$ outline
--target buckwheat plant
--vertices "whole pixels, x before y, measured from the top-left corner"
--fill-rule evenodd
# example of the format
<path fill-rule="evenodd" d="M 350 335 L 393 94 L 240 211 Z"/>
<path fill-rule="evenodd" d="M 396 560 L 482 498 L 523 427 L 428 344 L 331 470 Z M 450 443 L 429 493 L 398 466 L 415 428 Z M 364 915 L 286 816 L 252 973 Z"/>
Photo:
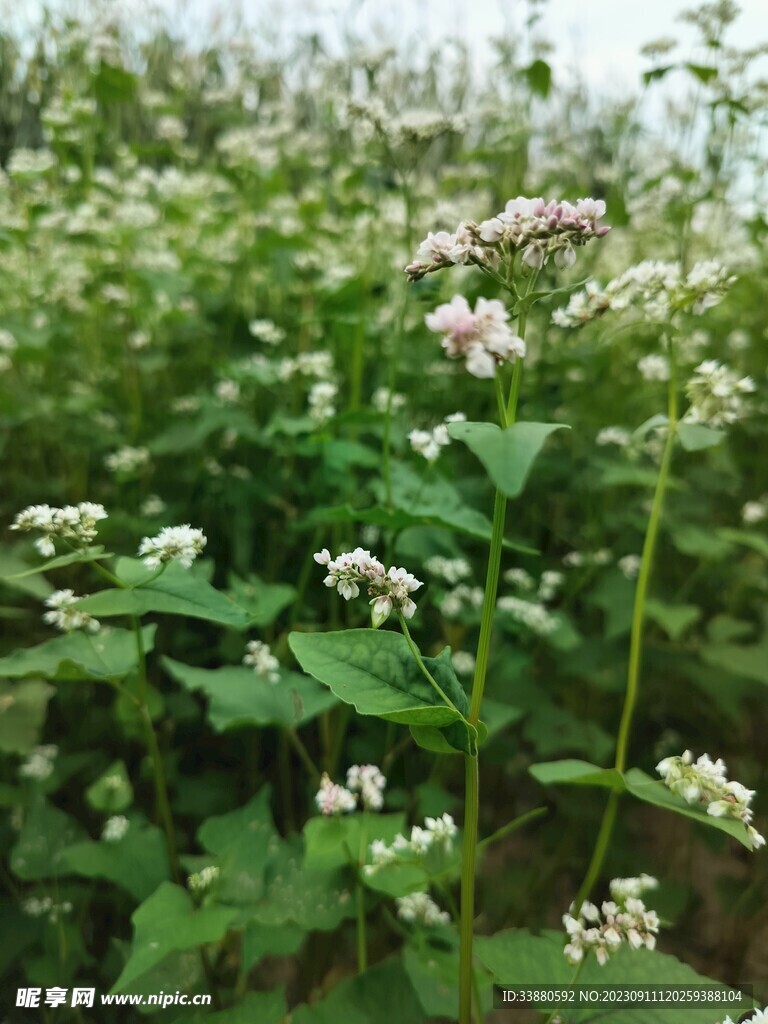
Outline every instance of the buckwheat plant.
<path fill-rule="evenodd" d="M 479 297 L 473 307 L 459 293 L 426 316 L 426 327 L 438 336 L 446 358 L 462 362 L 467 374 L 489 382 L 489 391 L 495 398 L 498 422 L 446 422 L 437 436 L 411 432 L 411 443 L 432 459 L 449 438 L 464 442 L 483 463 L 497 488 L 485 588 L 480 592 L 481 622 L 469 699 L 457 677 L 447 649 L 435 659 L 423 656 L 407 625 L 418 609 L 411 595 L 424 585 L 404 568 L 387 567 L 369 551 L 359 547 L 332 557 L 327 548 L 315 554 L 315 560 L 326 568 L 325 584 L 348 602 L 364 594 L 370 603 L 373 629 L 327 634 L 291 634 L 291 645 L 301 665 L 363 714 L 373 714 L 409 726 L 415 742 L 436 753 L 461 752 L 465 761 L 465 804 L 461 865 L 459 1021 L 466 1024 L 481 1012 L 476 999 L 473 1010 L 473 921 L 479 797 L 479 749 L 487 729 L 480 720 L 499 577 L 508 497 L 520 494 L 530 468 L 549 434 L 562 424 L 516 422 L 526 344 L 526 328 L 531 307 L 554 290 L 555 284 L 535 292 L 538 276 L 551 264 L 557 271 L 574 266 L 579 248 L 605 235 L 610 228 L 600 224 L 606 204 L 589 198 L 570 202 L 520 198 L 510 200 L 497 216 L 479 223 L 464 221 L 455 232 L 430 232 L 405 270 L 410 282 L 458 264 L 475 267 L 506 298 Z M 397 843 L 376 846 L 370 878 L 398 852 Z M 401 633 L 378 630 L 393 615 Z M 425 911 L 407 910 L 422 919 L 437 918 L 424 901 Z M 453 822 L 443 824 L 452 841 Z"/>

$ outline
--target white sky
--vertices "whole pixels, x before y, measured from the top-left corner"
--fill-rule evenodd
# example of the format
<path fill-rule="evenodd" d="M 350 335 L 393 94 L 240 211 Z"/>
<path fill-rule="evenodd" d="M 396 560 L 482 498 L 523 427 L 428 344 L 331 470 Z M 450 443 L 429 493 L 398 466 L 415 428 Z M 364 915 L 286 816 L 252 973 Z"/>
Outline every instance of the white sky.
<path fill-rule="evenodd" d="M 336 41 L 348 31 L 372 44 L 417 36 L 432 43 L 458 36 L 468 41 L 481 61 L 484 39 L 520 31 L 528 8 L 522 0 L 239 0 L 156 0 L 175 25 L 203 38 L 213 12 L 240 10 L 248 24 L 269 30 L 282 22 L 280 34 L 317 31 L 325 40 Z M 556 44 L 554 60 L 556 71 L 571 67 L 594 84 L 606 88 L 632 89 L 649 63 L 638 54 L 645 42 L 669 35 L 688 42 L 694 37 L 691 28 L 678 22 L 680 12 L 698 5 L 696 0 L 542 0 L 542 36 Z M 768 41 L 768 0 L 741 0 L 742 15 L 730 29 L 729 41 L 745 47 Z"/>

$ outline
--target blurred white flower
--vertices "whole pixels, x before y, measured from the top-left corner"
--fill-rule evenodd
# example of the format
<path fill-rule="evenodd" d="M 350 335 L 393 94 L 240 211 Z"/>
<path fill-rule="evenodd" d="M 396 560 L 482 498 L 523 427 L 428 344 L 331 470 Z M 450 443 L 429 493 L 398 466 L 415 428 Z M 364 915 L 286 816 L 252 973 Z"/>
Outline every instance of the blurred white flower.
<path fill-rule="evenodd" d="M 253 669 L 255 674 L 272 684 L 276 684 L 280 681 L 279 660 L 271 653 L 269 645 L 259 640 L 253 640 L 246 644 L 246 653 L 243 658 L 243 664 Z"/>
<path fill-rule="evenodd" d="M 184 568 L 188 569 L 207 544 L 207 538 L 200 529 L 193 528 L 188 524 L 165 527 L 155 536 L 142 538 L 137 555 L 143 558 L 144 564 L 149 568 L 156 568 L 171 561 L 177 560 Z"/>

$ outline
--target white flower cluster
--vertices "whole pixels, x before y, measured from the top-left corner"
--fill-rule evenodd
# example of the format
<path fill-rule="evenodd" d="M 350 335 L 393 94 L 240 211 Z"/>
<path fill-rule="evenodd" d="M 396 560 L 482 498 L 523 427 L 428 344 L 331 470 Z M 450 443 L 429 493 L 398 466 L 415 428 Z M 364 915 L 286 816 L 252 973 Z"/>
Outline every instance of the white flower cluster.
<path fill-rule="evenodd" d="M 396 392 L 392 392 L 390 398 L 390 389 L 386 387 L 379 387 L 373 393 L 371 400 L 372 407 L 378 412 L 385 413 L 388 407 L 393 411 L 404 407 L 406 403 L 406 399 L 403 394 Z"/>
<path fill-rule="evenodd" d="M 749 526 L 764 521 L 768 516 L 768 493 L 755 500 L 746 502 L 742 508 L 741 513 L 742 521 Z"/>
<path fill-rule="evenodd" d="M 447 424 L 454 422 L 462 422 L 466 420 L 465 413 L 457 412 L 446 417 L 443 423 L 437 425 L 431 430 L 414 429 L 407 435 L 412 449 L 431 463 L 437 459 L 442 449 L 451 444 L 451 439 L 448 433 Z"/>
<path fill-rule="evenodd" d="M 626 578 L 630 580 L 637 578 L 642 562 L 641 556 L 637 554 L 629 554 L 619 558 L 617 564 L 619 569 Z"/>
<path fill-rule="evenodd" d="M 400 919 L 409 923 L 421 923 L 428 927 L 444 926 L 450 924 L 450 916 L 446 911 L 442 911 L 432 898 L 425 892 L 418 892 L 396 898 L 397 914 Z"/>
<path fill-rule="evenodd" d="M 461 583 L 444 596 L 440 604 L 440 611 L 448 618 L 458 619 L 467 611 L 473 612 L 481 609 L 484 598 L 484 590 L 480 587 L 474 587 Z"/>
<path fill-rule="evenodd" d="M 187 882 L 188 887 L 193 893 L 200 894 L 208 890 L 217 879 L 219 875 L 219 867 L 214 865 L 208 865 L 199 871 L 189 876 Z"/>
<path fill-rule="evenodd" d="M 602 548 L 591 552 L 582 552 L 575 550 L 568 553 L 563 557 L 563 564 L 568 567 L 575 568 L 595 567 L 610 564 L 613 557 L 612 552 L 606 548 Z"/>
<path fill-rule="evenodd" d="M 765 838 L 752 826 L 753 812 L 750 806 L 755 793 L 736 781 L 727 781 L 727 766 L 721 758 L 714 761 L 705 753 L 694 762 L 692 751 L 686 750 L 682 755 L 666 757 L 655 767 L 669 789 L 690 804 L 704 805 L 708 814 L 714 817 L 726 817 L 741 821 L 745 826 L 754 851 L 765 845 Z"/>
<path fill-rule="evenodd" d="M 454 840 L 458 832 L 453 818 L 448 812 L 437 818 L 426 817 L 424 827 L 413 825 L 408 839 L 402 834 L 396 835 L 391 845 L 387 845 L 383 840 L 374 840 L 369 847 L 371 863 L 365 866 L 364 871 L 367 875 L 374 874 L 379 867 L 401 860 L 410 860 L 422 857 L 433 849 L 449 854 L 453 849 Z"/>
<path fill-rule="evenodd" d="M 284 330 L 268 319 L 254 319 L 249 322 L 248 327 L 251 336 L 269 345 L 276 345 L 280 343 L 284 340 L 286 335 Z"/>
<path fill-rule="evenodd" d="M 308 397 L 308 411 L 311 418 L 320 424 L 332 418 L 336 413 L 335 399 L 338 393 L 338 386 L 330 381 L 318 381 L 311 386 Z"/>
<path fill-rule="evenodd" d="M 756 1010 L 752 1016 L 748 1018 L 739 1017 L 739 1024 L 768 1024 L 768 1006 L 762 1010 Z M 721 1024 L 736 1024 L 731 1020 L 730 1016 L 726 1016 Z"/>
<path fill-rule="evenodd" d="M 279 682 L 280 677 L 279 670 L 280 666 L 277 658 L 271 652 L 269 645 L 260 640 L 253 640 L 246 644 L 246 653 L 242 660 L 244 665 L 253 668 L 255 674 L 274 685 Z"/>
<path fill-rule="evenodd" d="M 104 464 L 111 472 L 127 474 L 132 473 L 147 466 L 150 460 L 149 450 L 145 447 L 124 446 L 104 457 Z"/>
<path fill-rule="evenodd" d="M 645 874 L 638 878 L 614 879 L 610 884 L 611 900 L 603 902 L 600 911 L 594 904 L 585 901 L 576 917 L 571 913 L 565 914 L 562 920 L 568 934 L 568 941 L 564 948 L 564 953 L 569 963 L 576 965 L 593 949 L 598 962 L 602 967 L 612 954 L 616 952 L 625 940 L 632 949 L 646 948 L 654 950 L 660 921 L 655 911 L 648 911 L 640 897 L 643 892 L 658 885 L 657 880 Z"/>
<path fill-rule="evenodd" d="M 333 373 L 333 355 L 327 351 L 309 351 L 301 353 L 294 357 L 281 360 L 278 366 L 278 376 L 281 381 L 288 381 L 297 375 L 326 381 Z"/>
<path fill-rule="evenodd" d="M 342 552 L 332 560 L 328 548 L 314 554 L 314 560 L 327 568 L 328 574 L 324 582 L 327 587 L 335 587 L 345 601 L 357 597 L 362 586 L 371 598 L 372 622 L 375 629 L 382 624 L 394 609 L 406 618 L 411 618 L 417 607 L 409 595 L 424 584 L 403 568 L 390 567 L 387 571 L 381 562 L 367 550 L 359 547 L 350 552 Z"/>
<path fill-rule="evenodd" d="M 618 426 L 610 426 L 601 429 L 598 433 L 595 440 L 597 445 L 603 447 L 614 445 L 621 448 L 627 447 L 631 444 L 632 438 L 631 432 L 625 428 Z"/>
<path fill-rule="evenodd" d="M 639 360 L 637 366 L 640 373 L 644 380 L 651 382 L 665 382 L 669 380 L 670 374 L 670 365 L 668 360 L 665 356 L 658 354 L 648 354 Z"/>
<path fill-rule="evenodd" d="M 69 632 L 80 629 L 90 633 L 95 633 L 99 631 L 100 625 L 99 621 L 87 613 L 79 610 L 73 606 L 81 599 L 70 589 L 64 589 L 53 592 L 46 600 L 45 604 L 50 610 L 43 615 L 43 621 L 54 626 L 62 632 Z"/>
<path fill-rule="evenodd" d="M 526 352 L 525 342 L 515 334 L 509 325 L 509 314 L 501 300 L 478 298 L 473 312 L 464 296 L 456 294 L 449 303 L 442 304 L 425 317 L 426 326 L 435 333 L 442 335 L 442 346 L 449 358 L 463 358 L 468 372 L 478 378 L 493 378 L 497 365 L 524 357 Z"/>
<path fill-rule="evenodd" d="M 58 747 L 54 745 L 43 745 L 35 748 L 28 754 L 26 759 L 19 768 L 19 774 L 22 778 L 26 778 L 36 781 L 44 781 L 53 773 L 53 763 L 58 755 Z"/>
<path fill-rule="evenodd" d="M 430 576 L 440 578 L 453 585 L 471 576 L 471 568 L 469 562 L 464 558 L 448 558 L 441 556 L 432 556 L 425 561 L 424 565 Z"/>
<path fill-rule="evenodd" d="M 461 223 L 453 234 L 443 231 L 429 234 L 419 247 L 416 260 L 405 268 L 410 280 L 415 281 L 427 274 L 451 265 L 472 263 L 495 268 L 501 256 L 522 252 L 522 261 L 531 268 L 540 269 L 552 255 L 558 268 L 572 267 L 576 258 L 575 247 L 586 244 L 590 239 L 602 237 L 610 230 L 607 226 L 598 226 L 597 222 L 605 213 L 605 204 L 602 200 L 580 199 L 574 205 L 566 201 L 551 200 L 548 204 L 541 198 L 518 197 L 508 201 L 503 211 L 478 225 L 471 222 Z"/>
<path fill-rule="evenodd" d="M 69 901 L 56 902 L 49 895 L 41 898 L 31 897 L 23 901 L 21 905 L 22 912 L 30 917 L 37 918 L 47 916 L 50 923 L 56 923 L 60 917 L 70 914 L 74 905 Z"/>
<path fill-rule="evenodd" d="M 716 427 L 731 424 L 744 417 L 748 410 L 743 397 L 756 391 L 755 381 L 749 376 L 740 378 L 733 370 L 715 360 L 706 360 L 697 366 L 686 386 L 686 394 L 691 404 L 684 417 L 685 422 L 710 425 Z"/>
<path fill-rule="evenodd" d="M 365 810 L 380 810 L 383 806 L 383 793 L 386 786 L 386 779 L 378 767 L 371 764 L 364 765 L 353 765 L 348 769 L 346 784 L 348 790 L 359 795 L 359 798 Z"/>
<path fill-rule="evenodd" d="M 451 658 L 452 664 L 454 669 L 458 675 L 472 675 L 476 667 L 476 656 L 469 652 L 460 650 L 452 653 Z"/>
<path fill-rule="evenodd" d="M 537 583 L 533 576 L 524 569 L 520 568 L 515 568 L 505 571 L 503 580 L 523 592 L 531 592 L 536 591 L 536 596 L 539 601 L 549 601 L 554 598 L 565 580 L 564 574 L 555 570 L 545 570 Z"/>
<path fill-rule="evenodd" d="M 51 557 L 56 554 L 54 540 L 60 538 L 77 547 L 87 547 L 95 538 L 97 534 L 96 523 L 108 517 L 103 505 L 90 502 L 81 502 L 77 506 L 53 507 L 46 505 L 29 506 L 16 516 L 10 529 L 23 532 L 39 529 L 44 535 L 35 542 L 35 547 L 44 557 Z"/>
<path fill-rule="evenodd" d="M 552 322 L 561 327 L 577 327 L 609 311 L 622 312 L 631 307 L 648 319 L 666 321 L 673 313 L 686 310 L 698 315 L 720 302 L 735 278 L 717 261 L 708 261 L 696 264 L 685 278 L 679 263 L 650 260 L 633 266 L 602 288 L 593 280 L 584 290 L 572 295 L 566 307 L 553 311 Z"/>
<path fill-rule="evenodd" d="M 559 622 L 546 608 L 543 603 L 509 595 L 498 598 L 497 606 L 498 610 L 511 615 L 514 620 L 521 623 L 537 635 L 544 636 L 551 634 L 558 629 Z"/>
<path fill-rule="evenodd" d="M 346 787 L 333 783 L 327 773 L 323 774 L 320 788 L 315 797 L 317 808 L 325 815 L 351 812 L 357 808 L 358 798 L 364 810 L 380 810 L 383 806 L 383 792 L 386 786 L 386 779 L 377 766 L 370 765 L 352 765 L 347 772 Z"/>
<path fill-rule="evenodd" d="M 153 569 L 174 560 L 178 560 L 184 568 L 188 569 L 207 544 L 207 538 L 200 529 L 193 528 L 188 524 L 163 528 L 156 536 L 143 538 L 140 544 L 138 553 L 148 568 Z"/>
<path fill-rule="evenodd" d="M 129 820 L 123 815 L 114 815 L 107 820 L 101 834 L 101 838 L 104 842 L 113 843 L 121 841 L 126 834 L 129 828 Z"/>

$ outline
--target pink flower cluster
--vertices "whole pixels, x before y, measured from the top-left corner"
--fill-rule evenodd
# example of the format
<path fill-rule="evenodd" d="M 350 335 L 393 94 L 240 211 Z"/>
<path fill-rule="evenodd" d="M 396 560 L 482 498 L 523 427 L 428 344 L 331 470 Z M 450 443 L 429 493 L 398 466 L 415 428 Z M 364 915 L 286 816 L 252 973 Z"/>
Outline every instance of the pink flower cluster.
<path fill-rule="evenodd" d="M 597 223 L 605 215 L 605 201 L 588 198 L 578 199 L 575 205 L 563 200 L 552 200 L 546 204 L 542 198 L 517 197 L 508 201 L 503 211 L 478 225 L 471 222 L 461 223 L 454 234 L 443 231 L 429 234 L 419 247 L 416 260 L 405 268 L 410 280 L 415 281 L 427 274 L 454 264 L 473 263 L 495 269 L 501 256 L 513 257 L 522 250 L 522 260 L 529 267 L 540 270 L 552 255 L 558 268 L 570 268 L 576 261 L 575 247 L 583 245 L 593 238 L 603 237 L 611 228 Z"/>
<path fill-rule="evenodd" d="M 365 588 L 369 596 L 372 610 L 372 626 L 377 629 L 395 609 L 406 618 L 411 618 L 417 607 L 409 595 L 424 584 L 403 568 L 390 567 L 387 571 L 381 562 L 367 550 L 358 547 L 350 552 L 343 552 L 332 560 L 328 548 L 316 553 L 312 556 L 317 563 L 326 566 L 328 574 L 324 582 L 326 586 L 335 588 L 346 601 L 359 596 L 361 586 Z"/>
<path fill-rule="evenodd" d="M 493 378 L 497 365 L 525 356 L 525 343 L 509 326 L 509 314 L 501 301 L 478 298 L 473 312 L 464 296 L 455 295 L 450 302 L 439 306 L 425 318 L 426 325 L 432 331 L 443 336 L 442 345 L 449 358 L 464 358 L 467 371 L 477 378 Z"/>

